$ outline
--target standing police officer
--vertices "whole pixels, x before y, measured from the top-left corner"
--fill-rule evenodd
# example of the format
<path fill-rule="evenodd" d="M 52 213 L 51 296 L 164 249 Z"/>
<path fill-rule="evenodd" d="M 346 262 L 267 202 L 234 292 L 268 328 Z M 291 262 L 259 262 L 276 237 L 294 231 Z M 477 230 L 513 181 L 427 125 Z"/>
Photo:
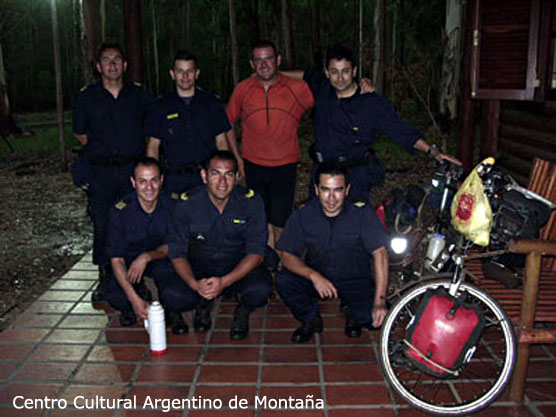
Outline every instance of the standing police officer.
<path fill-rule="evenodd" d="M 202 184 L 200 173 L 201 164 L 216 149 L 228 149 L 226 133 L 231 127 L 220 101 L 212 95 L 196 88 L 196 82 L 200 72 L 195 55 L 185 51 L 177 51 L 170 74 L 175 83 L 175 90 L 154 103 L 149 108 L 146 126 L 146 132 L 149 137 L 147 148 L 147 155 L 156 159 L 160 158 L 161 146 L 163 150 L 163 165 L 166 176 L 165 190 L 178 194 Z"/>
<path fill-rule="evenodd" d="M 292 342 L 306 342 L 316 332 L 321 332 L 323 327 L 316 298 L 341 298 L 347 307 L 347 316 L 345 332 L 348 337 L 360 337 L 361 327 L 380 326 L 387 312 L 385 301 L 388 275 L 388 255 L 385 247 L 387 239 L 374 210 L 364 202 L 343 204 L 350 190 L 345 167 L 323 163 L 317 170 L 315 191 L 318 199 L 314 199 L 292 214 L 278 243 L 278 249 L 282 251 L 282 261 L 285 268 L 276 274 L 276 287 L 282 299 L 302 324 L 292 335 Z M 372 280 L 372 264 L 374 264 L 374 286 Z"/>
<path fill-rule="evenodd" d="M 113 207 L 110 216 L 109 237 L 106 252 L 111 259 L 112 271 L 106 290 L 106 298 L 110 305 L 122 312 L 119 320 L 124 327 L 135 323 L 137 316 L 146 319 L 150 295 L 142 278 L 146 275 L 154 279 L 158 289 L 160 301 L 166 312 L 167 324 L 175 335 L 185 333 L 189 330 L 180 312 L 193 309 L 197 298 L 185 283 L 176 275 L 170 262 L 167 258 L 168 252 L 167 238 L 173 204 L 170 198 L 160 193 L 163 181 L 158 162 L 152 158 L 142 158 L 136 164 L 130 179 L 134 191 Z"/>
<path fill-rule="evenodd" d="M 239 303 L 234 312 L 230 335 L 232 339 L 240 340 L 246 337 L 249 327 L 249 313 L 266 304 L 271 292 L 271 276 L 261 265 L 265 251 L 267 236 L 266 220 L 262 199 L 252 191 L 235 185 L 238 167 L 234 155 L 228 151 L 216 151 L 209 158 L 201 172 L 204 185 L 181 196 L 180 201 L 176 206 L 169 244 L 169 255 L 177 273 L 200 298 L 194 320 L 195 331 L 205 331 L 211 328 L 211 310 L 214 299 L 224 292 L 239 295 Z"/>
<path fill-rule="evenodd" d="M 413 153 L 415 149 L 425 152 L 440 161 L 447 160 L 457 164 L 461 164 L 457 159 L 442 153 L 434 145 L 430 145 L 424 140 L 423 135 L 399 117 L 386 99 L 375 92 L 368 94 L 359 94 L 360 89 L 355 81 L 357 72 L 356 58 L 352 50 L 344 46 L 334 46 L 327 51 L 324 72 L 312 70 L 287 72 L 286 74 L 297 78 L 302 77 L 308 84 L 315 98 L 314 118 L 315 130 L 315 170 L 321 162 L 340 164 L 347 168 L 351 183 L 350 201 L 369 200 L 369 192 L 371 187 L 381 182 L 385 171 L 373 153 L 371 146 L 378 138 L 380 133 L 385 133 L 390 138 Z"/>
<path fill-rule="evenodd" d="M 104 43 L 100 48 L 97 58 L 96 69 L 100 75 L 100 81 L 82 90 L 78 95 L 75 106 L 73 127 L 76 138 L 84 145 L 82 157 L 89 171 L 88 204 L 89 214 L 94 224 L 93 262 L 99 266 L 100 283 L 93 294 L 93 301 L 100 301 L 104 298 L 103 287 L 110 260 L 105 253 L 109 209 L 120 199 L 129 193 L 132 188 L 129 180 L 135 160 L 145 151 L 145 138 L 143 134 L 144 111 L 150 100 L 148 93 L 141 87 L 132 83 L 124 82 L 124 75 L 127 65 L 122 48 L 117 43 Z"/>

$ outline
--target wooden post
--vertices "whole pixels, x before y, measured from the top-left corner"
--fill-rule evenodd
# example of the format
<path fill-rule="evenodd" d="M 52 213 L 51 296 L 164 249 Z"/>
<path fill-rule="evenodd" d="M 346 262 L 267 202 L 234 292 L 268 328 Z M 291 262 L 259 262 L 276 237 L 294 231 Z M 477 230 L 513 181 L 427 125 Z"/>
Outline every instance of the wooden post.
<path fill-rule="evenodd" d="M 465 22 L 463 26 L 465 29 L 464 53 L 462 61 L 463 65 L 461 76 L 461 107 L 460 134 L 458 140 L 456 154 L 459 159 L 463 162 L 464 171 L 469 172 L 472 168 L 474 163 L 473 152 L 475 133 L 475 101 L 471 99 L 471 67 L 473 36 L 473 18 L 475 11 L 476 1 L 468 1 L 465 6 Z"/>
<path fill-rule="evenodd" d="M 482 130 L 481 153 L 481 159 L 494 155 L 497 151 L 499 124 L 500 104 L 500 100 L 496 100 L 483 100 L 483 123 Z"/>
<path fill-rule="evenodd" d="M 541 253 L 538 251 L 533 251 L 528 254 L 526 258 L 526 270 L 521 311 L 521 328 L 527 329 L 533 327 L 538 293 L 538 282 L 540 274 L 541 260 Z M 519 402 L 523 401 L 527 370 L 530 357 L 530 344 L 519 341 L 518 348 L 517 360 L 514 371 L 511 384 L 509 397 L 510 401 L 514 401 Z"/>

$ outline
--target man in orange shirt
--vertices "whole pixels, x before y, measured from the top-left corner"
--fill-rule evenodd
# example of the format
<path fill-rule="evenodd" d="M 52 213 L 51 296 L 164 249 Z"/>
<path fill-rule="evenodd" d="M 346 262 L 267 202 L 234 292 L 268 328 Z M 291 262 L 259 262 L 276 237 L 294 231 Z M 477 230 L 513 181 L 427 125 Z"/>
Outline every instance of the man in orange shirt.
<path fill-rule="evenodd" d="M 239 159 L 239 172 L 245 175 L 247 186 L 262 196 L 268 221 L 272 231 L 271 246 L 277 241 L 293 208 L 295 193 L 297 163 L 300 156 L 300 151 L 297 134 L 300 118 L 305 111 L 313 106 L 314 102 L 312 94 L 306 83 L 280 74 L 279 69 L 281 57 L 272 41 L 262 41 L 254 45 L 250 62 L 255 74 L 237 85 L 232 95 L 226 111 L 232 125 L 241 122 L 242 132 L 242 154 L 243 160 Z M 232 147 L 237 152 L 235 134 L 232 128 L 228 135 Z"/>

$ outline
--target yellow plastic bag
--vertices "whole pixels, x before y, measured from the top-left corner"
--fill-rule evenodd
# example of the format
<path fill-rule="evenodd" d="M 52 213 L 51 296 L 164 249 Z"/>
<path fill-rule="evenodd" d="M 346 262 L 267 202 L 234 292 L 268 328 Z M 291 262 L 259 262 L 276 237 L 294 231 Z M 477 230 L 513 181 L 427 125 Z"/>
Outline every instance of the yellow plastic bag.
<path fill-rule="evenodd" d="M 480 246 L 488 246 L 490 239 L 490 232 L 493 220 L 492 211 L 487 197 L 484 192 L 484 187 L 481 179 L 478 173 L 479 166 L 486 163 L 492 165 L 495 163 L 494 158 L 487 158 L 480 164 L 476 166 L 466 179 L 457 192 L 454 197 L 451 207 L 452 224 L 456 230 L 464 235 L 474 243 Z"/>

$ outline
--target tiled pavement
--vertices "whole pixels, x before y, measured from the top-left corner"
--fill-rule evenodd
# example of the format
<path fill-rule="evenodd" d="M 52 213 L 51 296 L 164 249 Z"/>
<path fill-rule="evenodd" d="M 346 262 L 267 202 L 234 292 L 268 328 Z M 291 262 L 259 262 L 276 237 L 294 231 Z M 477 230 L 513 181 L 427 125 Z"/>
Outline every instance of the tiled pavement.
<path fill-rule="evenodd" d="M 365 332 L 360 339 L 347 339 L 343 333 L 343 320 L 336 303 L 329 302 L 321 305 L 326 330 L 311 343 L 296 346 L 289 341 L 290 333 L 298 325 L 278 300 L 251 316 L 251 332 L 246 340 L 232 343 L 228 333 L 233 307 L 231 303 L 222 302 L 218 305 L 214 329 L 205 334 L 168 335 L 169 350 L 165 355 L 155 356 L 149 354 L 147 333 L 138 325 L 132 328 L 121 328 L 113 310 L 102 304 L 93 306 L 89 300 L 96 272 L 87 256 L 60 279 L 5 331 L 0 334 L 0 416 L 143 417 L 153 416 L 186 417 L 215 416 L 236 416 L 363 417 L 418 416 L 424 415 L 399 401 L 383 380 L 376 358 L 378 334 Z M 556 345 L 534 346 L 524 404 L 518 405 L 501 400 L 476 416 L 556 416 Z M 208 410 L 194 405 L 191 409 L 163 411 L 167 403 L 160 403 L 157 410 L 142 409 L 146 398 L 166 400 L 192 398 L 211 402 L 216 408 L 222 401 L 222 410 Z M 275 400 L 291 398 L 322 400 L 325 409 L 293 410 L 276 410 L 272 401 L 255 409 L 255 398 L 265 398 Z M 97 403 L 102 409 L 74 409 L 74 404 L 94 406 L 94 397 L 106 399 L 134 399 L 138 407 L 134 410 L 123 408 L 112 410 L 106 408 L 107 404 Z M 32 399 L 67 400 L 67 408 L 35 409 Z M 229 401 L 235 398 L 246 401 L 248 409 L 229 409 Z M 14 397 L 28 398 L 31 407 L 19 409 L 14 408 Z M 24 399 L 18 398 L 15 405 L 21 408 Z"/>

